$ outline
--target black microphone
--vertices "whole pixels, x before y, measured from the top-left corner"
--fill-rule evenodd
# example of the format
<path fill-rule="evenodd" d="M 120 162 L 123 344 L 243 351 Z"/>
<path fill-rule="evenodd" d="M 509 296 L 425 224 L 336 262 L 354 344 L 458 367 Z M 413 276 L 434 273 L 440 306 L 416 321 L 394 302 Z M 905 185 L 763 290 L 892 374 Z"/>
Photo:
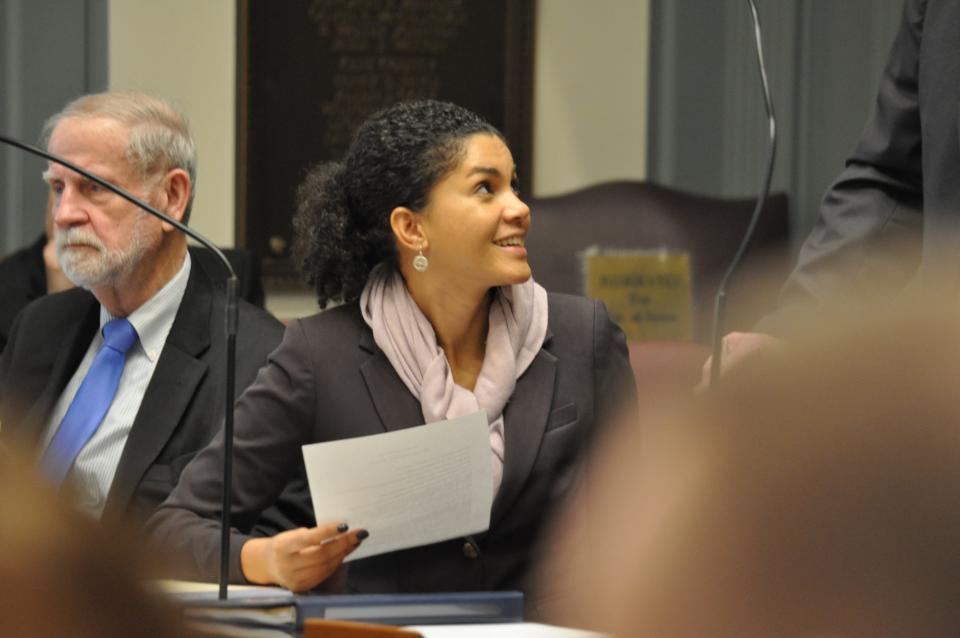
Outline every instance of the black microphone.
<path fill-rule="evenodd" d="M 219 599 L 226 599 L 229 569 L 230 519 L 232 500 L 232 467 L 233 445 L 233 399 L 235 384 L 235 357 L 238 320 L 237 295 L 237 277 L 230 263 L 220 249 L 204 236 L 177 220 L 156 209 L 115 185 L 65 159 L 33 146 L 22 143 L 0 133 L 0 142 L 15 147 L 63 166 L 98 184 L 157 218 L 173 226 L 189 237 L 194 239 L 216 255 L 229 274 L 226 284 L 225 298 L 226 372 L 224 438 L 224 466 L 221 523 L 222 527 L 220 564 Z"/>
<path fill-rule="evenodd" d="M 763 55 L 761 30 L 758 13 L 754 0 L 747 0 L 750 9 L 754 31 L 755 48 L 768 122 L 769 139 L 770 139 L 768 161 L 759 196 L 744 236 L 738 249 L 720 284 L 715 300 L 711 363 L 709 382 L 710 387 L 715 386 L 719 378 L 722 356 L 723 325 L 726 307 L 726 290 L 728 282 L 742 260 L 752 238 L 765 202 L 768 198 L 775 161 L 776 143 L 776 121 L 769 89 Z"/>

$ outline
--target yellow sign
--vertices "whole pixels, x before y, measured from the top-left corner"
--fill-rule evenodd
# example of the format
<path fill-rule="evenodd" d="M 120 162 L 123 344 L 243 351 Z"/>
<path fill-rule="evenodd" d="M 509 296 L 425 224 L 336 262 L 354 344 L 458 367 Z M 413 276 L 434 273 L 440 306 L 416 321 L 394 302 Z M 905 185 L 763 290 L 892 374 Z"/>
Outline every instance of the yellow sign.
<path fill-rule="evenodd" d="M 693 340 L 691 279 L 689 254 L 684 252 L 656 251 L 603 251 L 593 246 L 583 253 L 586 295 L 604 301 L 614 320 L 621 326 L 629 340 Z"/>

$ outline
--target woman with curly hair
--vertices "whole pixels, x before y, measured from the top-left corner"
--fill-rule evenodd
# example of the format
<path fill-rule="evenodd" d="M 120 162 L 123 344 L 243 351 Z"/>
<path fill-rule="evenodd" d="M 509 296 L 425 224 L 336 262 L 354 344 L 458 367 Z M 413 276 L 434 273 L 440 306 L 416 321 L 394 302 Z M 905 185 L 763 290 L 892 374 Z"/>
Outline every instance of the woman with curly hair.
<path fill-rule="evenodd" d="M 289 324 L 284 341 L 237 404 L 233 519 L 241 531 L 275 500 L 291 479 L 302 480 L 301 445 L 374 434 L 482 411 L 488 416 L 494 498 L 489 531 L 478 535 L 362 559 L 351 564 L 346 589 L 359 592 L 386 592 L 523 589 L 532 555 L 548 513 L 570 486 L 579 457 L 594 428 L 632 395 L 633 383 L 624 338 L 599 302 L 548 293 L 532 280 L 524 243 L 530 227 L 530 208 L 518 197 L 515 164 L 501 134 L 476 114 L 447 102 L 423 101 L 399 104 L 373 115 L 359 129 L 343 161 L 315 167 L 299 190 L 296 224 L 301 267 L 324 308 L 333 300 L 343 304 Z M 306 590 L 325 582 L 368 532 L 300 516 L 303 527 L 262 539 L 237 532 L 231 567 L 233 579 Z M 218 440 L 185 469 L 178 487 L 151 522 L 155 538 L 189 557 L 202 576 L 215 575 L 222 448 Z M 310 511 L 306 495 L 298 509 Z"/>

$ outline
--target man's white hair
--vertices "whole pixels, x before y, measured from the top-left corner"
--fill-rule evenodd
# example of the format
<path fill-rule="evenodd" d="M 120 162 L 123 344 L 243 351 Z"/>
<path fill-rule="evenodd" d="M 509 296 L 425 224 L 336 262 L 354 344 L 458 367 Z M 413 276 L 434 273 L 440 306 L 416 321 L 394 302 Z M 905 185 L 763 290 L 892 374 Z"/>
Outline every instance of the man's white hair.
<path fill-rule="evenodd" d="M 70 102 L 59 112 L 48 119 L 44 125 L 41 139 L 43 146 L 47 146 L 54 129 L 64 120 L 70 118 L 107 118 L 121 123 L 131 128 L 125 153 L 128 161 L 138 169 L 143 178 L 178 167 L 188 173 L 192 188 L 182 221 L 187 224 L 191 212 L 196 183 L 196 148 L 185 116 L 165 100 L 147 94 L 135 92 L 107 92 L 82 96 Z"/>

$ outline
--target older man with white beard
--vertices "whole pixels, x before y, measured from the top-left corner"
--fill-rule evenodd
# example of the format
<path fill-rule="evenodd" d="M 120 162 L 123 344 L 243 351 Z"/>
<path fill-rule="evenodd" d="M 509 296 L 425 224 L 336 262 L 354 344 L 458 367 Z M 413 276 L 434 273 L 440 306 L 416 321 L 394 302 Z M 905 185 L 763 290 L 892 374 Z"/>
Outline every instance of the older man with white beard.
<path fill-rule="evenodd" d="M 223 417 L 224 355 L 222 272 L 207 273 L 199 263 L 192 263 L 183 234 L 65 166 L 51 162 L 42 175 L 54 194 L 54 231 L 61 268 L 79 288 L 37 299 L 19 314 L 0 362 L 0 438 L 33 450 L 46 476 L 80 508 L 105 522 L 143 521 L 176 485 L 181 469 L 217 433 Z M 165 101 L 138 93 L 108 93 L 80 97 L 51 118 L 44 129 L 48 150 L 112 182 L 185 224 L 190 217 L 197 154 L 184 118 Z M 237 394 L 250 383 L 282 335 L 282 325 L 263 311 L 241 301 L 237 354 Z"/>

